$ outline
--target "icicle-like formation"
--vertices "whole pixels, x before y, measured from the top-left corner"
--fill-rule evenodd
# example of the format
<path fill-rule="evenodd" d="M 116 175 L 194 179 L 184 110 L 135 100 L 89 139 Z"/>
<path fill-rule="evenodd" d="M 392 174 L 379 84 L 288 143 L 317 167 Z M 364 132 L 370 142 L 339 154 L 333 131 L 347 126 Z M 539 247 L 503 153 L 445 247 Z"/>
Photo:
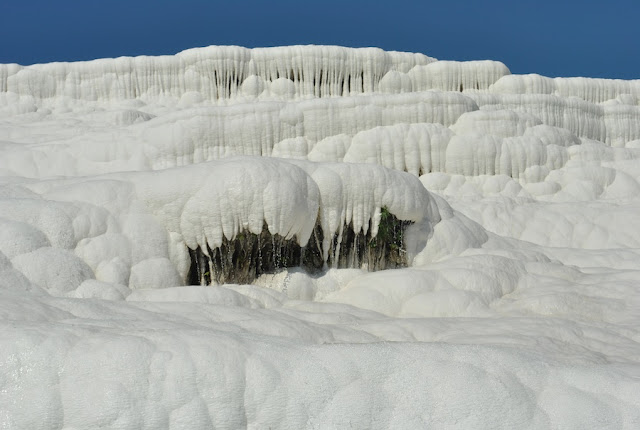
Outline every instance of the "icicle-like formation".
<path fill-rule="evenodd" d="M 281 103 L 275 102 L 204 108 L 181 113 L 157 123 L 151 122 L 144 125 L 143 140 L 156 149 L 151 165 L 156 169 L 219 159 L 230 155 L 305 156 L 315 143 L 329 137 L 343 134 L 351 136 L 377 126 L 404 123 L 440 123 L 447 126 L 455 123 L 461 114 L 477 109 L 477 105 L 470 99 L 455 93 L 428 92 L 420 94 L 382 95 L 335 99 L 317 99 L 299 102 Z M 304 138 L 307 143 L 292 148 L 293 141 L 278 147 L 274 155 L 274 146 L 283 140 Z M 288 147 L 292 154 L 286 153 Z"/>
<path fill-rule="evenodd" d="M 378 84 L 378 91 L 386 93 L 394 93 L 417 92 L 429 90 L 437 90 L 461 92 L 466 91 L 485 91 L 503 76 L 511 74 L 509 70 L 502 62 L 488 61 L 470 61 L 466 62 L 446 61 L 440 61 L 432 62 L 426 65 L 417 65 L 406 73 L 396 70 L 391 70 L 385 74 Z"/>
<path fill-rule="evenodd" d="M 349 48 L 333 46 L 299 46 L 249 49 L 235 46 L 212 46 L 210 47 L 186 50 L 174 56 L 141 57 L 124 57 L 83 62 L 39 64 L 24 67 L 13 64 L 0 65 L 0 91 L 32 96 L 36 98 L 65 97 L 84 100 L 153 99 L 160 96 L 180 99 L 185 93 L 196 92 L 210 100 L 231 98 L 238 95 L 246 78 L 270 84 L 281 79 L 290 81 L 294 96 L 343 96 L 377 91 L 379 81 L 387 72 L 394 70 L 405 72 L 417 65 L 425 65 L 436 60 L 421 54 L 388 52 L 375 48 Z"/>
<path fill-rule="evenodd" d="M 340 233 L 333 235 L 333 239 L 325 237 L 321 227 L 317 226 L 313 234 L 323 246 L 330 246 L 326 252 L 323 248 L 312 251 L 312 255 L 327 255 L 326 265 L 333 268 L 359 268 L 373 271 L 405 267 L 411 262 L 411 256 L 406 248 L 405 237 L 406 228 L 413 222 L 400 220 L 385 207 L 379 209 L 380 217 L 376 231 L 372 226 L 374 219 L 370 220 L 369 228 L 358 231 L 354 229 L 352 224 L 343 226 Z"/>
<path fill-rule="evenodd" d="M 482 109 L 492 110 L 499 109 L 505 109 L 533 114 L 545 124 L 568 129 L 579 137 L 583 137 L 595 140 L 604 141 L 606 136 L 606 129 L 602 119 L 603 107 L 576 98 L 566 99 L 551 95 L 531 94 L 497 95 L 479 94 L 471 95 Z"/>
<path fill-rule="evenodd" d="M 314 227 L 320 201 L 318 186 L 303 169 L 282 160 L 262 157 L 229 158 L 219 162 L 196 165 L 181 169 L 170 169 L 159 172 L 134 175 L 138 193 L 155 214 L 162 220 L 168 231 L 178 233 L 189 248 L 219 248 L 225 239 L 233 239 L 241 232 L 246 231 L 256 234 L 262 233 L 264 223 L 272 235 L 277 234 L 287 239 L 295 238 L 302 246 L 306 243 Z"/>
<path fill-rule="evenodd" d="M 376 95 L 345 98 L 330 98 L 291 102 L 263 102 L 193 108 L 163 115 L 122 129 L 114 125 L 106 134 L 103 130 L 89 131 L 78 137 L 67 137 L 62 146 L 60 141 L 41 145 L 36 153 L 19 144 L 7 150 L 0 159 L 0 169 L 22 176 L 86 175 L 116 171 L 151 169 L 155 170 L 215 160 L 236 155 L 272 156 L 276 144 L 288 139 L 296 139 L 278 147 L 275 155 L 286 157 L 306 155 L 316 143 L 330 137 L 340 135 L 352 136 L 361 131 L 384 125 L 403 123 L 441 123 L 447 125 L 454 124 L 462 113 L 477 110 L 476 102 L 458 93 L 428 92 L 396 95 Z M 138 116 L 128 111 L 129 119 L 150 117 L 140 112 Z M 294 145 L 301 139 L 307 143 L 302 147 Z M 49 161 L 53 158 L 60 160 L 54 164 Z"/>
<path fill-rule="evenodd" d="M 504 174 L 518 179 L 528 168 L 542 166 L 549 171 L 563 166 L 568 158 L 566 147 L 581 144 L 580 139 L 568 130 L 541 124 L 539 119 L 528 113 L 502 110 L 490 111 L 476 111 L 463 114 L 455 124 L 448 128 L 435 124 L 402 124 L 377 128 L 359 133 L 352 140 L 344 157 L 344 162 L 370 163 L 405 171 L 417 175 L 433 172 L 443 172 L 470 175 Z M 448 148 L 455 137 L 454 148 Z"/>
<path fill-rule="evenodd" d="M 402 221 L 382 207 L 378 230 L 374 235 L 373 229 L 354 231 L 352 224 L 342 226 L 339 234 L 326 238 L 320 223 L 316 224 L 310 240 L 306 246 L 302 247 L 293 239 L 287 239 L 277 234 L 271 234 L 265 224 L 260 234 L 243 231 L 230 240 L 225 238 L 220 246 L 213 249 L 207 248 L 206 252 L 201 248 L 189 249 L 190 267 L 186 281 L 192 285 L 227 284 L 232 283 L 247 284 L 252 282 L 261 275 L 267 273 L 275 273 L 285 268 L 300 267 L 310 273 L 317 273 L 326 267 L 337 268 L 357 268 L 372 271 L 403 267 L 407 267 L 411 257 L 405 246 L 405 231 L 412 221 Z M 326 252 L 323 246 L 328 246 Z"/>
<path fill-rule="evenodd" d="M 493 84 L 505 76 L 510 75 L 509 69 L 501 62 L 485 60 L 486 61 L 469 61 L 465 62 L 449 61 L 440 61 L 431 63 L 427 65 L 415 67 L 407 73 L 412 86 L 413 91 L 423 91 L 433 89 L 437 89 L 445 91 L 459 91 L 457 92 L 480 90 L 486 90 Z"/>
<path fill-rule="evenodd" d="M 133 181 L 140 197 L 171 234 L 176 234 L 191 251 L 199 249 L 207 258 L 197 257 L 198 266 L 195 270 L 203 277 L 209 264 L 217 265 L 219 273 L 226 273 L 225 264 L 240 261 L 265 259 L 265 266 L 279 267 L 272 255 L 284 256 L 293 262 L 298 254 L 291 251 L 293 245 L 306 246 L 313 231 L 312 241 L 319 241 L 322 252 L 317 258 L 323 263 L 342 260 L 340 248 L 344 240 L 358 240 L 359 246 L 351 244 L 361 255 L 355 261 L 364 262 L 364 253 L 359 249 L 375 237 L 386 212 L 393 215 L 398 222 L 420 222 L 425 233 L 441 219 L 435 202 L 417 178 L 407 173 L 387 169 L 381 166 L 338 163 L 321 163 L 260 157 L 238 157 L 220 161 L 156 172 L 116 175 Z M 275 252 L 263 248 L 273 240 Z M 243 234 L 242 245 L 232 241 Z M 347 230 L 351 230 L 355 236 L 349 238 Z M 404 261 L 410 262 L 411 256 L 405 256 Z M 208 250 L 218 250 L 213 256 Z M 379 252 L 391 252 L 383 248 Z"/>
<path fill-rule="evenodd" d="M 605 142 L 612 146 L 623 147 L 629 142 L 640 139 L 640 106 L 631 106 L 623 104 L 607 104 L 603 106 L 603 116 L 606 132 Z"/>
<path fill-rule="evenodd" d="M 446 173 L 457 174 L 468 176 L 493 175 L 503 174 L 515 178 L 520 178 L 528 168 L 544 167 L 546 172 L 562 167 L 570 159 L 566 148 L 555 145 L 545 145 L 540 139 L 529 136 L 502 138 L 485 135 L 464 135 L 462 136 L 454 136 L 448 144 L 446 158 Z"/>
<path fill-rule="evenodd" d="M 233 283 L 248 284 L 264 273 L 274 273 L 281 269 L 289 267 L 296 267 L 301 265 L 301 247 L 295 239 L 287 239 L 277 234 L 271 234 L 265 225 L 260 233 L 256 234 L 245 230 L 238 234 L 232 240 L 224 238 L 221 244 L 215 248 L 206 247 L 206 252 L 200 247 L 193 249 L 189 248 L 190 266 L 187 278 L 187 283 L 193 285 L 203 285 Z"/>
<path fill-rule="evenodd" d="M 566 147 L 582 143 L 577 137 L 567 130 L 542 124 L 541 120 L 533 114 L 523 111 L 497 109 L 495 110 L 482 110 L 463 114 L 451 128 L 456 134 L 450 140 L 446 150 L 446 164 L 444 172 L 469 176 L 488 175 L 506 175 L 517 179 L 523 176 L 528 169 L 546 172 L 560 168 L 566 163 L 569 157 Z"/>
<path fill-rule="evenodd" d="M 438 124 L 398 124 L 398 125 L 378 127 L 358 133 L 352 140 L 344 159 L 345 162 L 378 164 L 394 169 L 406 171 L 417 176 L 434 171 L 445 171 L 446 148 L 450 139 L 455 134 L 450 129 Z"/>
<path fill-rule="evenodd" d="M 562 167 L 569 158 L 564 139 L 561 145 L 556 145 L 554 137 L 564 138 L 562 133 L 543 133 L 539 138 L 534 130 L 522 136 L 503 138 L 497 136 L 473 134 L 457 135 L 445 128 L 429 133 L 429 123 L 423 127 L 389 127 L 377 129 L 375 139 L 373 132 L 357 135 L 345 156 L 345 162 L 358 162 L 378 164 L 391 168 L 406 171 L 417 176 L 425 173 L 440 172 L 469 176 L 488 175 L 506 175 L 519 179 L 528 168 L 544 167 L 546 172 Z M 397 135 L 397 140 L 389 139 L 392 135 Z M 364 138 L 371 135 L 370 140 Z"/>
<path fill-rule="evenodd" d="M 478 104 L 481 110 L 502 110 L 506 109 L 532 114 L 548 125 L 567 129 L 578 137 L 599 141 L 612 145 L 621 146 L 623 140 L 628 141 L 639 139 L 640 107 L 615 104 L 593 104 L 577 98 L 562 98 L 554 95 L 534 94 L 469 94 Z"/>
<path fill-rule="evenodd" d="M 429 225 L 439 222 L 440 218 L 436 204 L 429 194 L 412 175 L 370 164 L 328 163 L 314 163 L 298 161 L 290 161 L 306 170 L 317 184 L 321 194 L 320 215 L 320 224 L 324 237 L 322 247 L 324 251 L 323 260 L 328 261 L 333 237 L 338 234 L 337 248 L 341 247 L 341 242 L 344 226 L 349 226 L 356 234 L 361 231 L 366 235 L 370 228 L 372 237 L 377 235 L 381 214 L 381 208 L 386 207 L 388 211 L 400 220 L 418 222 L 424 221 Z"/>
<path fill-rule="evenodd" d="M 640 80 L 623 80 L 574 77 L 576 78 L 550 78 L 534 74 L 527 75 L 511 75 L 502 77 L 489 88 L 492 93 L 513 94 L 542 94 L 557 95 L 563 97 L 577 97 L 592 103 L 600 103 L 617 98 L 622 95 L 632 95 L 640 98 Z"/>

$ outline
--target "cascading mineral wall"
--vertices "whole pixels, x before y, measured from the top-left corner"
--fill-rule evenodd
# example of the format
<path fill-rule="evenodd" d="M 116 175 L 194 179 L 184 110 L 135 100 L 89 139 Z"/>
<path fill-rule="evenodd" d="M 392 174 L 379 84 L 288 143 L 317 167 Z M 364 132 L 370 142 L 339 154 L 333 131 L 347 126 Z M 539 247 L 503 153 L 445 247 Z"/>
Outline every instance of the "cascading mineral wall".
<path fill-rule="evenodd" d="M 0 65 L 0 115 L 16 126 L 0 129 L 0 172 L 12 178 L 81 177 L 101 174 L 134 188 L 136 195 L 170 235 L 155 242 L 170 248 L 168 256 L 142 252 L 143 257 L 131 256 L 121 235 L 130 234 L 129 227 L 100 239 L 77 240 L 64 248 L 75 250 L 103 278 L 134 285 L 170 258 L 180 278 L 188 279 L 190 262 L 201 259 L 188 253 L 200 252 L 207 259 L 221 248 L 246 254 L 241 260 L 256 260 L 253 252 L 235 242 L 240 235 L 279 239 L 281 260 L 303 260 L 302 252 L 310 237 L 319 244 L 306 257 L 316 260 L 309 268 L 321 265 L 377 266 L 370 257 L 365 263 L 363 245 L 373 243 L 384 209 L 401 222 L 439 222 L 439 212 L 416 191 L 416 176 L 426 184 L 460 183 L 465 178 L 496 178 L 493 182 L 536 193 L 552 193 L 561 186 L 559 182 L 543 183 L 548 178 L 562 178 L 562 169 L 592 157 L 590 150 L 598 145 L 628 148 L 606 157 L 632 159 L 640 141 L 639 81 L 632 81 L 511 75 L 506 65 L 495 61 L 438 61 L 425 55 L 338 47 L 298 46 L 275 48 L 208 47 L 185 51 L 173 56 L 106 59 L 79 63 L 57 63 L 28 66 Z M 93 255 L 99 244 L 114 251 L 103 261 Z M 61 124 L 40 133 L 37 124 Z M 46 237 L 52 247 L 59 245 L 57 237 Z M 208 271 L 200 267 L 190 272 L 202 275 Z M 388 169 L 411 173 L 402 177 Z M 615 181 L 603 172 L 606 184 Z"/>
<path fill-rule="evenodd" d="M 401 221 L 386 208 L 380 208 L 381 216 L 375 236 L 371 219 L 366 230 L 355 231 L 352 223 L 342 226 L 329 242 L 325 240 L 321 222 L 317 221 L 310 239 L 305 246 L 301 246 L 295 239 L 287 239 L 277 234 L 271 234 L 266 224 L 258 235 L 245 229 L 232 239 L 223 238 L 221 245 L 213 249 L 207 247 L 206 252 L 200 247 L 193 249 L 189 248 L 190 266 L 186 282 L 191 285 L 230 284 L 246 284 L 251 283 L 262 274 L 272 274 L 287 268 L 298 267 L 311 274 L 317 274 L 328 268 L 354 268 L 372 271 L 407 267 L 410 262 L 404 238 L 407 228 L 413 221 Z M 329 246 L 328 253 L 324 252 L 323 246 Z"/>
<path fill-rule="evenodd" d="M 410 264 L 413 253 L 403 248 L 403 233 L 408 223 L 420 223 L 423 235 L 428 236 L 440 217 L 436 204 L 417 178 L 409 174 L 370 164 L 316 163 L 260 157 L 237 157 L 186 168 L 167 169 L 160 172 L 122 175 L 134 183 L 139 196 L 181 245 L 189 249 L 190 264 L 178 263 L 180 267 L 190 267 L 189 273 L 181 272 L 183 277 L 197 283 L 222 282 L 250 282 L 259 274 L 301 264 L 311 271 L 318 271 L 327 265 L 333 267 L 368 267 L 374 269 L 396 267 Z M 190 194 L 183 193 L 188 186 Z"/>
<path fill-rule="evenodd" d="M 218 46 L 186 50 L 174 56 L 148 57 L 124 57 L 83 62 L 42 64 L 24 67 L 12 64 L 0 66 L 0 90 L 37 98 L 67 97 L 85 100 L 113 100 L 165 96 L 180 97 L 186 93 L 197 92 L 209 100 L 226 99 L 242 94 L 251 95 L 266 84 L 274 84 L 272 89 L 275 94 L 286 94 L 289 90 L 296 94 L 320 97 L 349 95 L 376 91 L 380 80 L 391 70 L 406 72 L 416 65 L 426 65 L 435 60 L 424 55 L 396 52 L 386 52 L 376 48 L 348 48 L 333 46 L 299 46 L 249 49 L 235 46 Z"/>
<path fill-rule="evenodd" d="M 638 82 L 512 75 L 502 62 L 440 62 L 423 55 L 331 47 L 240 48 L 210 47 L 164 57 L 125 58 L 30 66 L 0 65 L 0 427 L 11 429 L 178 429 L 303 428 L 638 429 L 640 421 L 640 128 Z"/>

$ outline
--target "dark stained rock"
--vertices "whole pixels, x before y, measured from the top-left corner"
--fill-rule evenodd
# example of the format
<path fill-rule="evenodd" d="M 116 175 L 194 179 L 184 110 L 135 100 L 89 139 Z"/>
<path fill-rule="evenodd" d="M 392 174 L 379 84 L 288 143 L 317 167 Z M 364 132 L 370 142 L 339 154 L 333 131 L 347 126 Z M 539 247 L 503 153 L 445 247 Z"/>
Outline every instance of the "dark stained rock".
<path fill-rule="evenodd" d="M 232 283 L 245 284 L 250 283 L 264 273 L 274 273 L 289 267 L 301 267 L 309 273 L 316 273 L 328 267 L 339 268 L 360 268 L 372 271 L 408 266 L 404 248 L 404 233 L 406 228 L 412 222 L 400 220 L 383 207 L 377 237 L 371 237 L 371 227 L 366 234 L 361 230 L 355 233 L 352 224 L 344 226 L 341 235 L 337 233 L 330 242 L 327 262 L 323 258 L 323 231 L 318 221 L 306 246 L 302 248 L 295 239 L 286 239 L 279 235 L 272 235 L 265 224 L 260 235 L 244 231 L 231 240 L 224 238 L 221 246 L 214 249 L 207 248 L 207 254 L 199 247 L 194 250 L 190 249 L 191 263 L 188 279 L 190 285 L 202 285 Z"/>

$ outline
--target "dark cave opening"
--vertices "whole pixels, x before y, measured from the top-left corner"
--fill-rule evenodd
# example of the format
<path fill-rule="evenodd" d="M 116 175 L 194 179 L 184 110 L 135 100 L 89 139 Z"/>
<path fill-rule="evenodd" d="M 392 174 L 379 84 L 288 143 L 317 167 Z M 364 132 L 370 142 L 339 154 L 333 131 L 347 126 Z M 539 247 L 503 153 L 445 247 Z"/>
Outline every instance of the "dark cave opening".
<path fill-rule="evenodd" d="M 317 222 L 307 245 L 301 248 L 295 238 L 287 239 L 277 234 L 272 235 L 265 224 L 260 234 L 243 231 L 231 240 L 224 238 L 220 246 L 213 249 L 207 247 L 206 254 L 201 247 L 189 249 L 191 264 L 187 280 L 190 285 L 203 285 L 233 283 L 247 285 L 263 274 L 276 272 L 291 267 L 300 267 L 310 274 L 318 273 L 327 267 L 336 268 L 362 268 L 370 271 L 406 267 L 408 263 L 404 248 L 405 230 L 412 222 L 400 220 L 383 207 L 377 234 L 374 238 L 371 233 L 371 221 L 366 235 L 362 230 L 356 233 L 351 224 L 343 226 L 342 235 L 336 233 L 329 243 L 328 258 L 324 261 L 323 243 L 324 235 L 321 225 Z"/>

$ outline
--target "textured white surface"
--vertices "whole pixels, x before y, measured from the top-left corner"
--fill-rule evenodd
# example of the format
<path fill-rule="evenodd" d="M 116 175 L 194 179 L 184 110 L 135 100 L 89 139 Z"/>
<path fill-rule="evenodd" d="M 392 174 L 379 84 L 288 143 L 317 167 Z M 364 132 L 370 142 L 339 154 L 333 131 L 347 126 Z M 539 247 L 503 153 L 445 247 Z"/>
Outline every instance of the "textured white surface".
<path fill-rule="evenodd" d="M 375 91 L 381 78 L 389 71 L 406 72 L 416 65 L 426 65 L 435 60 L 424 55 L 398 52 L 386 52 L 376 48 L 363 48 L 357 49 L 334 46 L 298 46 L 250 49 L 234 46 L 214 46 L 187 50 L 173 56 L 151 57 L 124 57 L 76 63 L 50 63 L 23 67 L 15 64 L 0 65 L 0 91 L 38 98 L 67 98 L 91 101 L 105 101 L 135 98 L 148 99 L 169 97 L 178 99 L 196 91 L 208 99 L 236 97 L 240 86 L 242 94 L 259 95 L 264 91 L 277 96 L 340 96 Z M 247 86 L 242 85 L 248 77 Z"/>
<path fill-rule="evenodd" d="M 28 66 L 0 65 L 0 428 L 14 429 L 407 428 L 529 429 L 560 428 L 640 429 L 640 92 L 637 81 L 511 75 L 502 62 L 441 62 L 423 55 L 334 47 L 239 48 L 211 47 L 185 51 L 175 56 L 126 58 Z M 259 233 L 264 222 L 270 231 L 306 243 L 317 218 L 330 238 L 347 224 L 376 231 L 383 206 L 402 219 L 416 221 L 405 233 L 410 268 L 372 273 L 359 269 L 330 270 L 312 277 L 298 268 L 260 277 L 253 285 L 183 286 L 190 265 L 187 246 L 216 245 L 246 229 Z"/>

